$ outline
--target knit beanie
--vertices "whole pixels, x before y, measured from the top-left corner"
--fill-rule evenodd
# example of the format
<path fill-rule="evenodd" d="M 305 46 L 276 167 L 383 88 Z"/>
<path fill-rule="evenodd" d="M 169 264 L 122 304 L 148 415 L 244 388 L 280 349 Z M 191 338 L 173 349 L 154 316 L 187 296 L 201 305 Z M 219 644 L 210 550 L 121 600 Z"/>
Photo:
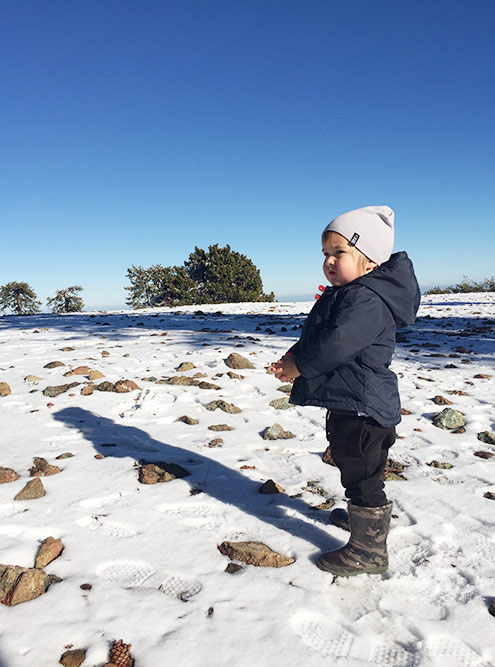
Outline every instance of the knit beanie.
<path fill-rule="evenodd" d="M 389 259 L 393 248 L 394 240 L 394 212 L 389 206 L 368 206 L 344 213 L 338 216 L 327 225 L 323 233 L 332 231 L 340 234 L 372 261 L 379 265 Z"/>

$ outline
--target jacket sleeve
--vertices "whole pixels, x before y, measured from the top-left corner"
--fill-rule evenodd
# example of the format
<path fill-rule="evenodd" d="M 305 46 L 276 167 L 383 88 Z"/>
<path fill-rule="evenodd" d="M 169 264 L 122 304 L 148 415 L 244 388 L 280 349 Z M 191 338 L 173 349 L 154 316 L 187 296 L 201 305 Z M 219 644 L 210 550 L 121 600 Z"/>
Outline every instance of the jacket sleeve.
<path fill-rule="evenodd" d="M 332 371 L 342 365 L 353 361 L 361 351 L 373 343 L 384 329 L 395 325 L 392 314 L 380 297 L 367 288 L 360 287 L 356 289 L 348 290 L 327 325 L 320 329 L 317 335 L 311 342 L 305 345 L 299 344 L 296 354 L 295 361 L 297 367 L 302 376 L 307 379 L 312 379 Z"/>

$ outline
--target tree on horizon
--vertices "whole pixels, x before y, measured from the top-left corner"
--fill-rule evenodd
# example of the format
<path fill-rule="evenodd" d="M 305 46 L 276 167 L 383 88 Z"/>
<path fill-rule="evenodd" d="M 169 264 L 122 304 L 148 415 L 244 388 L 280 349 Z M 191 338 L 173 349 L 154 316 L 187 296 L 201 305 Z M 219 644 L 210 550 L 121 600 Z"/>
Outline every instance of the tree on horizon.
<path fill-rule="evenodd" d="M 4 310 L 9 309 L 17 315 L 32 315 L 40 312 L 41 301 L 39 301 L 35 292 L 27 282 L 18 282 L 12 281 L 0 287 L 0 310 Z"/>
<path fill-rule="evenodd" d="M 80 312 L 84 307 L 83 299 L 75 293 L 82 291 L 83 287 L 78 285 L 74 285 L 57 291 L 54 297 L 50 298 L 47 298 L 47 306 L 51 308 L 52 312 L 57 314 L 75 312 Z"/>

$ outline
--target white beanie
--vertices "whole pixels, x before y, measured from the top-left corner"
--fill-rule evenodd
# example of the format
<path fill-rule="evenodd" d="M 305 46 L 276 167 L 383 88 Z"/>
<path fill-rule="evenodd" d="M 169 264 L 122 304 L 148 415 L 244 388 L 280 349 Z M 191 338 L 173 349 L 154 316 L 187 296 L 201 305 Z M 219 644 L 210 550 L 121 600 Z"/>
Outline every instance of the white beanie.
<path fill-rule="evenodd" d="M 389 259 L 393 248 L 394 240 L 394 212 L 389 206 L 367 206 L 341 214 L 328 224 L 323 233 L 332 231 L 340 234 L 372 261 L 379 265 Z"/>

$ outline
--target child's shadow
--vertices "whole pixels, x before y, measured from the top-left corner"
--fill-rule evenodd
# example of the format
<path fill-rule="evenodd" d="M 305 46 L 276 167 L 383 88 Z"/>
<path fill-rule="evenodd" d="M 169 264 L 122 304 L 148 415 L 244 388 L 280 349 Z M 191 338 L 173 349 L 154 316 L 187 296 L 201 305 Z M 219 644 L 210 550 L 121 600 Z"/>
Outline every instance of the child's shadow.
<path fill-rule="evenodd" d="M 212 459 L 179 447 L 163 443 L 153 439 L 144 431 L 135 427 L 120 425 L 111 420 L 80 408 L 65 408 L 53 414 L 54 418 L 83 433 L 85 438 L 93 443 L 95 450 L 107 457 L 131 457 L 143 459 L 150 463 L 162 461 L 181 465 L 192 474 L 184 479 L 192 489 L 199 489 L 211 496 L 224 503 L 236 506 L 244 512 L 315 545 L 318 549 L 338 547 L 337 542 L 325 531 L 305 519 L 287 514 L 286 509 L 310 516 L 311 520 L 320 523 L 328 524 L 328 514 L 312 508 L 309 504 L 298 498 L 291 498 L 282 493 L 268 495 L 259 493 L 260 484 Z M 107 445 L 114 442 L 114 446 Z"/>

